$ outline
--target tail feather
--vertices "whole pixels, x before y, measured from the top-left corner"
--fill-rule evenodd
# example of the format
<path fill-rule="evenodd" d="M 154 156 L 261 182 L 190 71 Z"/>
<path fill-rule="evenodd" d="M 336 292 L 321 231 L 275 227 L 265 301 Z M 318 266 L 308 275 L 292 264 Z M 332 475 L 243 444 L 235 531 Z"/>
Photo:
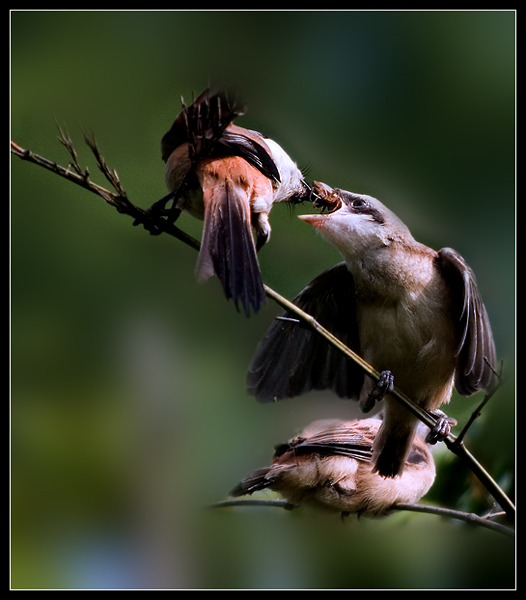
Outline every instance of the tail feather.
<path fill-rule="evenodd" d="M 390 426 L 389 421 L 384 420 L 376 438 L 373 449 L 373 458 L 374 466 L 373 471 L 384 477 L 392 478 L 402 474 L 405 462 L 412 446 L 416 430 L 417 422 L 413 422 L 413 419 L 409 418 L 402 425 L 399 421 L 395 426 Z"/>
<path fill-rule="evenodd" d="M 229 496 L 236 497 L 252 494 L 254 492 L 268 488 L 272 484 L 272 479 L 267 479 L 266 476 L 268 472 L 268 468 L 264 468 L 255 471 L 249 475 L 244 479 L 230 492 Z"/>
<path fill-rule="evenodd" d="M 198 280 L 204 281 L 215 273 L 221 281 L 227 299 L 232 298 L 237 308 L 239 303 L 248 317 L 251 306 L 255 313 L 266 300 L 266 295 L 263 284 L 251 227 L 250 208 L 246 199 L 227 180 L 223 186 L 214 186 L 207 193 L 211 196 L 205 199 L 204 227 L 200 253 L 196 269 Z"/>

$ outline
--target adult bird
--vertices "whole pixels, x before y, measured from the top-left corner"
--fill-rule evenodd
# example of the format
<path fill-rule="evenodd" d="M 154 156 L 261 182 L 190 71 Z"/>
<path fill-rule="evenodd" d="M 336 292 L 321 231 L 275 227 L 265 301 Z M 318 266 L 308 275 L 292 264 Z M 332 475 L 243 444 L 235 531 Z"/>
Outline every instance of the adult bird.
<path fill-rule="evenodd" d="M 294 316 L 287 311 L 272 324 L 256 353 L 247 378 L 248 391 L 260 401 L 266 402 L 298 396 L 312 390 L 332 389 L 339 397 L 359 400 L 362 411 L 367 412 L 385 395 L 385 416 L 374 447 L 375 470 L 382 476 L 395 477 L 402 472 L 419 420 L 388 393 L 394 385 L 427 411 L 433 412 L 450 400 L 454 387 L 465 397 L 490 388 L 494 380 L 496 355 L 490 322 L 472 270 L 457 252 L 449 248 L 436 251 L 416 241 L 405 224 L 377 199 L 331 187 L 315 181 L 312 188 L 318 202 L 330 211 L 326 213 L 299 216 L 314 227 L 341 253 L 344 261 L 319 275 L 294 299 L 295 303 L 381 373 L 379 383 L 365 376 L 360 367 L 341 353 L 306 325 L 294 321 Z M 436 440 L 443 439 L 450 431 L 447 420 L 439 417 L 435 432 Z"/>

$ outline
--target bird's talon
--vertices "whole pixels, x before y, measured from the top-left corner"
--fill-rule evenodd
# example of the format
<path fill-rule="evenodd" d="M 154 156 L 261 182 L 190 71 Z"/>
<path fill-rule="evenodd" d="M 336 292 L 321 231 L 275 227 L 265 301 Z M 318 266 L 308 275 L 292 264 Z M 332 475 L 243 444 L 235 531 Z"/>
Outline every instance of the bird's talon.
<path fill-rule="evenodd" d="M 360 405 L 362 412 L 366 413 L 371 411 L 374 407 L 377 401 L 381 401 L 385 395 L 390 393 L 394 386 L 394 377 L 390 370 L 385 370 L 380 373 L 380 379 L 376 382 L 375 386 L 368 396 Z"/>
<path fill-rule="evenodd" d="M 455 419 L 449 417 L 441 411 L 437 411 L 428 413 L 436 418 L 436 422 L 434 426 L 426 437 L 426 442 L 432 445 L 445 440 L 449 435 L 453 426 L 457 423 Z"/>

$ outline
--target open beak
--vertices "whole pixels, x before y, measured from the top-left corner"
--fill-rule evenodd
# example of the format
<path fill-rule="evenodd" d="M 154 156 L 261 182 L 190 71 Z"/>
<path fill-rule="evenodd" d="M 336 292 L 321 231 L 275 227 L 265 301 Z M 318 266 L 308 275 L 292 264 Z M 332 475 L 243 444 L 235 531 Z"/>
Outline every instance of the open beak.
<path fill-rule="evenodd" d="M 304 215 L 298 215 L 298 218 L 310 224 L 318 229 L 322 229 L 329 218 L 330 220 L 330 214 L 306 214 Z"/>
<path fill-rule="evenodd" d="M 310 193 L 310 200 L 315 207 L 325 212 L 333 212 L 339 209 L 342 205 L 342 200 L 339 189 L 335 189 L 324 183 L 318 181 L 314 181 Z"/>
<path fill-rule="evenodd" d="M 322 229 L 332 213 L 342 207 L 342 201 L 338 189 L 335 189 L 324 183 L 318 181 L 314 181 L 311 188 L 309 199 L 314 206 L 322 212 L 318 214 L 299 215 L 299 218 L 309 223 L 318 229 Z"/>

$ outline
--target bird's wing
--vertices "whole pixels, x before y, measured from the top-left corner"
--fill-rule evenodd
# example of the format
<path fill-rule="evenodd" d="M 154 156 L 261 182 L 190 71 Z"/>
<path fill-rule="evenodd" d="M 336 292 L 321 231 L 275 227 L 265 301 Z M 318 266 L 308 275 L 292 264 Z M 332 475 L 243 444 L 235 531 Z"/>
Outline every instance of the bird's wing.
<path fill-rule="evenodd" d="M 214 92 L 207 89 L 188 106 L 184 106 L 168 132 L 162 137 L 161 150 L 165 163 L 174 150 L 184 143 L 188 143 L 188 153 L 193 165 L 201 158 L 211 158 L 229 156 L 239 156 L 243 158 L 271 180 L 280 182 L 280 175 L 268 147 L 260 133 L 239 127 L 233 124 L 234 119 L 244 114 L 245 108 L 223 90 Z"/>
<path fill-rule="evenodd" d="M 372 461 L 372 448 L 375 437 L 381 422 L 379 419 L 361 419 L 363 420 L 343 421 L 336 420 L 315 422 L 305 429 L 300 435 L 289 442 L 290 449 L 297 455 L 312 452 L 327 455 L 344 456 L 367 462 Z"/>
<path fill-rule="evenodd" d="M 268 148 L 264 144 L 263 139 L 259 140 L 254 136 L 250 137 L 245 134 L 250 132 L 239 127 L 231 126 L 222 135 L 218 141 L 217 146 L 214 150 L 214 155 L 220 156 L 224 152 L 225 155 L 233 155 L 238 156 L 244 159 L 257 169 L 264 175 L 276 183 L 280 182 L 280 174 Z"/>
<path fill-rule="evenodd" d="M 188 142 L 190 147 L 189 153 L 191 158 L 204 156 L 215 144 L 235 118 L 244 114 L 245 107 L 230 98 L 226 91 L 222 90 L 216 91 L 207 88 L 188 106 L 184 105 L 170 129 L 163 137 L 161 143 L 162 158 L 166 162 L 173 151 L 183 143 Z"/>
<path fill-rule="evenodd" d="M 457 391 L 463 395 L 468 396 L 480 390 L 487 390 L 495 379 L 496 355 L 494 341 L 488 315 L 478 289 L 474 273 L 460 254 L 449 248 L 444 248 L 438 252 L 438 263 L 452 291 L 455 315 L 458 325 L 458 345 L 455 384 Z"/>
<path fill-rule="evenodd" d="M 312 390 L 332 390 L 341 398 L 357 399 L 363 383 L 363 370 L 326 341 L 308 325 L 285 310 L 272 324 L 257 351 L 247 377 L 247 389 L 258 401 L 267 402 L 299 396 Z M 359 351 L 358 329 L 356 314 L 354 284 L 352 276 L 343 262 L 317 276 L 292 302 L 312 316 L 346 345 L 355 351 Z"/>

